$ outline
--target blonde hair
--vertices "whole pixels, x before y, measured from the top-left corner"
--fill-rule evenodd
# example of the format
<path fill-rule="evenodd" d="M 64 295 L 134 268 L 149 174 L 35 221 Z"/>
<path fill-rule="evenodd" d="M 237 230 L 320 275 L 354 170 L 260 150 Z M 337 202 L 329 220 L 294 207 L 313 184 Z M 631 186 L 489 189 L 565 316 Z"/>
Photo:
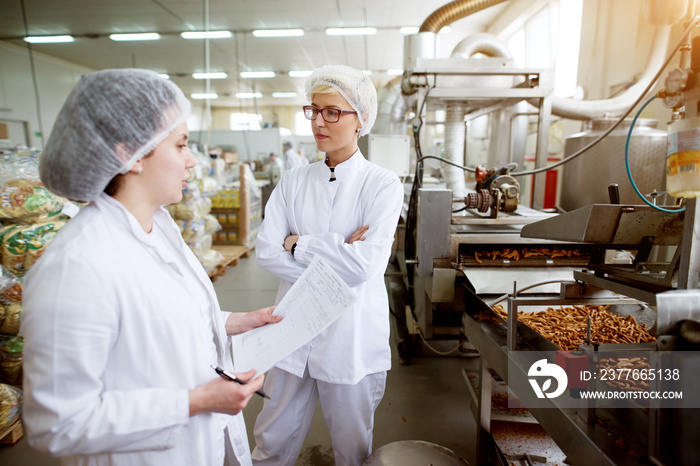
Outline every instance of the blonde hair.
<path fill-rule="evenodd" d="M 323 84 L 322 84 L 313 89 L 313 90 L 310 95 L 317 94 L 340 94 L 338 90 L 330 86 Z"/>

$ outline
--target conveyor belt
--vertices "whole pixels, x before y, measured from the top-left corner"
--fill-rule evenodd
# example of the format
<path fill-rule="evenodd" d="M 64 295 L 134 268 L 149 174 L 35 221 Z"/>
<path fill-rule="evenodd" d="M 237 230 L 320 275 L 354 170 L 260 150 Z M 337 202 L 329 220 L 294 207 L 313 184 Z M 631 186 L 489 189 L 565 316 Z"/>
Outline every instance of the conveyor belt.
<path fill-rule="evenodd" d="M 618 427 L 617 422 L 624 422 L 631 441 L 638 441 L 648 425 L 648 415 L 641 409 L 623 409 L 628 419 L 620 421 L 600 408 L 596 411 L 599 421 L 588 424 L 581 419 L 575 409 L 558 407 L 554 401 L 537 399 L 529 384 L 527 373 L 530 364 L 521 364 L 525 360 L 536 361 L 542 357 L 542 351 L 552 351 L 552 345 L 540 335 L 522 324 L 518 324 L 518 332 L 521 337 L 518 341 L 518 363 L 513 357 L 507 346 L 507 332 L 502 320 L 475 294 L 468 292 L 468 312 L 463 315 L 463 331 L 469 340 L 480 353 L 482 361 L 504 380 L 514 393 L 567 455 L 573 466 L 608 465 L 617 466 L 648 464 L 629 454 L 619 436 L 611 432 L 622 432 L 622 423 Z"/>

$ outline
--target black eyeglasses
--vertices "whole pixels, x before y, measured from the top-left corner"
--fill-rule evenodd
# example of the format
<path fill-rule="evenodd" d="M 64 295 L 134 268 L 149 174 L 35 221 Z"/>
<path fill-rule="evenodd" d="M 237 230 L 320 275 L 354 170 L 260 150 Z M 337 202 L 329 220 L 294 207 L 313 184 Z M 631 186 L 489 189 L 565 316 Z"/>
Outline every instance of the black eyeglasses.
<path fill-rule="evenodd" d="M 338 122 L 342 114 L 355 114 L 358 112 L 347 110 L 343 110 L 332 108 L 326 108 L 320 109 L 313 106 L 304 106 L 303 109 L 305 117 L 310 120 L 314 120 L 320 112 L 323 120 L 329 123 L 333 123 Z"/>

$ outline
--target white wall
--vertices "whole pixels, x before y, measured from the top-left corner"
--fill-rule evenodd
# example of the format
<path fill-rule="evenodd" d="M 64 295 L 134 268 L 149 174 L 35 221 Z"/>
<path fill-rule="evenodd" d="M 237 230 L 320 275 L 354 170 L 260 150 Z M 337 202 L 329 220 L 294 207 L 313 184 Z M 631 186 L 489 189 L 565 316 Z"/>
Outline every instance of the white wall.
<path fill-rule="evenodd" d="M 25 144 L 24 135 L 16 134 L 22 126 L 20 122 L 26 122 L 29 129 L 30 146 L 39 149 L 43 147 L 40 129 L 43 125 L 44 142 L 48 137 L 56 117 L 63 103 L 80 76 L 94 70 L 36 52 L 33 53 L 41 113 L 41 126 L 39 121 L 36 96 L 32 77 L 31 64 L 27 48 L 18 47 L 0 40 L 0 121 L 10 121 L 11 139 L 13 143 Z"/>

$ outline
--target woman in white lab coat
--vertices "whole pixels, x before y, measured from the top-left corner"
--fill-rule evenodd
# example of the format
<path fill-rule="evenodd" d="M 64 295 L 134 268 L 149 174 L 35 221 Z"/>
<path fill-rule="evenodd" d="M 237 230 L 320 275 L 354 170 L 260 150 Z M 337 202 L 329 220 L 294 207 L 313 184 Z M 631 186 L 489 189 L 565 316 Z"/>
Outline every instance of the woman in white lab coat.
<path fill-rule="evenodd" d="M 262 377 L 241 386 L 218 377 L 211 365 L 232 369 L 228 336 L 277 320 L 270 307 L 249 313 L 221 313 L 211 281 L 182 239 L 179 230 L 162 205 L 179 202 L 184 184 L 195 162 L 187 144 L 190 104 L 177 86 L 147 70 L 105 70 L 83 76 L 63 105 L 40 161 L 41 179 L 49 189 L 72 200 L 89 202 L 57 235 L 25 279 L 21 330 L 25 340 L 23 421 L 30 446 L 62 459 L 63 465 L 250 465 L 251 459 L 241 411 L 262 383 Z M 247 381 L 253 373 L 241 375 Z"/>
<path fill-rule="evenodd" d="M 266 206 L 265 217 L 258 239 L 256 253 L 261 266 L 281 278 L 277 301 L 281 299 L 316 256 L 321 256 L 355 292 L 359 299 L 331 326 L 269 371 L 265 386 L 272 400 L 266 400 L 255 426 L 256 447 L 253 452 L 254 464 L 294 465 L 308 431 L 319 399 L 331 434 L 336 465 L 358 465 L 371 453 L 374 413 L 384 394 L 386 375 L 390 362 L 388 297 L 383 279 L 403 201 L 403 189 L 397 175 L 366 160 L 358 149 L 357 139 L 370 131 L 377 114 L 376 91 L 370 79 L 362 72 L 346 66 L 325 66 L 313 72 L 306 81 L 306 93 L 311 105 L 304 107 L 305 116 L 310 120 L 318 149 L 326 154 L 325 160 L 288 171 L 273 192 Z"/>

